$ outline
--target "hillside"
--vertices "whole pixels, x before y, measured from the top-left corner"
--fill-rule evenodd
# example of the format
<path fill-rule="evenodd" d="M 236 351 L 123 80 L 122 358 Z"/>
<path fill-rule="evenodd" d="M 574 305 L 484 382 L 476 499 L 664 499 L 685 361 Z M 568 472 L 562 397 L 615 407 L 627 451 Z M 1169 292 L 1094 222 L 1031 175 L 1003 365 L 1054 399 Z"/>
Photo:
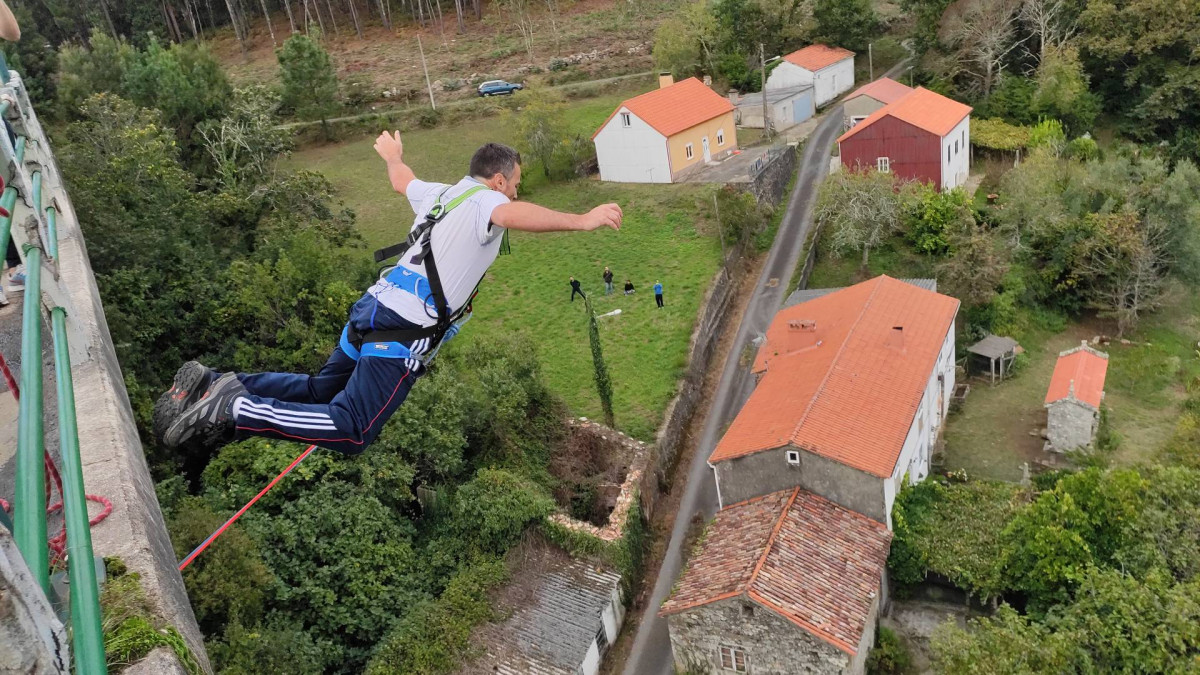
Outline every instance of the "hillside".
<path fill-rule="evenodd" d="M 495 4 L 485 4 L 482 22 L 469 18 L 460 34 L 451 13 L 441 28 L 436 22 L 423 29 L 407 21 L 395 21 L 390 31 L 377 22 L 364 26 L 364 39 L 359 39 L 349 24 L 340 23 L 338 35 L 329 34 L 322 42 L 335 62 L 344 89 L 362 88 L 365 99 L 424 103 L 428 96 L 421 67 L 418 34 L 438 101 L 473 95 L 472 83 L 495 77 L 522 81 L 533 78 L 550 85 L 651 70 L 651 39 L 658 24 L 682 4 L 676 0 L 642 0 L 638 2 L 615 2 L 607 0 L 554 3 L 558 10 L 552 15 L 544 3 L 528 9 L 529 44 L 523 39 L 521 27 Z M 266 22 L 260 16 L 251 23 L 245 59 L 231 30 L 225 29 L 208 42 L 235 84 L 277 80 L 278 67 Z M 277 11 L 271 15 L 277 41 L 285 38 L 288 24 L 286 15 Z"/>

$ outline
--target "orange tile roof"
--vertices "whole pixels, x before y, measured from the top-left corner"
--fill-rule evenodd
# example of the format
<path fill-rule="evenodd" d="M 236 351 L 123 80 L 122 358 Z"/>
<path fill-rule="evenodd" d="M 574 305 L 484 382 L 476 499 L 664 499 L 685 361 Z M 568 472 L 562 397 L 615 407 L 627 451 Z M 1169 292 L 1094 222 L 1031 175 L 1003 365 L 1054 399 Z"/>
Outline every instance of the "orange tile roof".
<path fill-rule="evenodd" d="M 622 108 L 627 109 L 650 126 L 668 138 L 682 131 L 734 110 L 733 104 L 727 99 L 719 95 L 696 78 L 692 77 L 662 88 L 651 91 L 626 100 L 614 110 L 593 135 L 593 140 Z"/>
<path fill-rule="evenodd" d="M 832 47 L 822 44 L 813 44 L 786 55 L 782 58 L 788 62 L 814 72 L 845 59 L 853 57 L 856 53 L 839 47 Z"/>
<path fill-rule="evenodd" d="M 911 87 L 886 77 L 882 77 L 876 80 L 866 84 L 851 93 L 845 100 L 849 100 L 859 96 L 864 95 L 886 104 L 895 102 L 914 91 Z"/>
<path fill-rule="evenodd" d="M 689 563 L 675 589 L 659 611 L 661 617 L 676 614 L 701 605 L 740 596 L 774 612 L 852 656 L 856 654 L 873 601 L 879 589 L 892 535 L 886 526 L 797 487 L 732 505 L 719 512 L 707 531 L 702 549 Z"/>
<path fill-rule="evenodd" d="M 947 134 L 972 111 L 972 107 L 918 86 L 913 92 L 876 111 L 837 139 L 839 143 L 845 141 L 885 116 L 891 116 L 941 137 Z"/>
<path fill-rule="evenodd" d="M 960 305 L 957 300 L 883 275 L 778 312 L 755 359 L 754 372 L 763 374 L 758 385 L 708 459 L 714 463 L 789 445 L 801 448 L 879 477 L 891 476 L 944 342 Z M 804 322 L 813 322 L 812 330 Z"/>
<path fill-rule="evenodd" d="M 1083 345 L 1061 353 L 1054 370 L 1045 400 L 1045 405 L 1070 397 L 1072 388 L 1075 398 L 1095 408 L 1099 408 L 1103 395 L 1108 363 L 1108 358 L 1106 354 Z"/>

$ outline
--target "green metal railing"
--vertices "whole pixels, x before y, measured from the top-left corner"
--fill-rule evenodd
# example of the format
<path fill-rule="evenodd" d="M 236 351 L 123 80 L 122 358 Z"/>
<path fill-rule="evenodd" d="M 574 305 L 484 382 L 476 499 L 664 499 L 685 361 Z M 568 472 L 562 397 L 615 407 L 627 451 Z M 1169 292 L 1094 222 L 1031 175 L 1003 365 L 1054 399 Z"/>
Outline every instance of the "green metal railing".
<path fill-rule="evenodd" d="M 43 591 L 50 596 L 49 559 L 47 538 L 43 410 L 41 283 L 47 257 L 58 265 L 57 209 L 52 205 L 43 209 L 43 173 L 35 169 L 30 177 L 30 199 L 38 216 L 46 218 L 46 240 L 24 245 L 26 275 L 23 315 L 14 532 L 17 546 Z M 107 674 L 97 580 L 83 476 L 68 339 L 66 307 L 53 306 L 50 313 L 54 352 L 62 476 L 63 513 L 66 526 L 68 573 L 70 592 L 70 624 L 76 674 Z M 0 203 L 11 215 L 0 219 L 0 251 L 8 249 L 19 191 L 10 184 L 0 196 Z M 24 166 L 27 138 L 18 137 L 13 153 L 18 172 Z M 10 102 L 0 103 L 0 117 L 10 113 Z M 0 68 L 0 81 L 7 82 L 7 67 Z"/>

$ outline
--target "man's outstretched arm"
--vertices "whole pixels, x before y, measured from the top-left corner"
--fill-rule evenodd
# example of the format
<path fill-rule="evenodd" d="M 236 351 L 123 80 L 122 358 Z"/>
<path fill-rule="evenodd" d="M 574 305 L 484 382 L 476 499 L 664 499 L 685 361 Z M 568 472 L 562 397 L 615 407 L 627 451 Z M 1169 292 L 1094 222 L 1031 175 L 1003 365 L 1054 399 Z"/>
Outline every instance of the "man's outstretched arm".
<path fill-rule="evenodd" d="M 496 207 L 492 213 L 491 220 L 495 225 L 509 229 L 532 232 L 589 231 L 608 226 L 619 231 L 623 216 L 621 208 L 615 203 L 601 205 L 584 214 L 573 214 L 557 211 L 526 202 L 512 202 Z"/>
<path fill-rule="evenodd" d="M 403 147 L 398 130 L 394 134 L 384 131 L 377 139 L 374 146 L 375 150 L 386 161 L 389 179 L 394 189 L 398 192 L 407 195 L 408 186 L 415 179 L 415 175 L 411 168 L 403 161 Z"/>

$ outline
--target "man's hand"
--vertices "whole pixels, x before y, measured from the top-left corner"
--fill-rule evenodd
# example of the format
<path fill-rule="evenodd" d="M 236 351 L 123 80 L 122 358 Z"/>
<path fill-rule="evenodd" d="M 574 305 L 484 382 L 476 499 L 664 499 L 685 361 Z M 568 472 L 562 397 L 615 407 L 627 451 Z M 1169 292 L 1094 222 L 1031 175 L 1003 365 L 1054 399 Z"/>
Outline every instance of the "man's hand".
<path fill-rule="evenodd" d="M 385 160 L 389 164 L 393 162 L 402 162 L 403 146 L 399 131 L 395 131 L 394 134 L 384 131 L 376 140 L 374 148 L 381 158 Z"/>
<path fill-rule="evenodd" d="M 580 216 L 579 229 L 585 231 L 590 231 L 604 227 L 610 227 L 615 230 L 619 230 L 622 222 L 623 214 L 619 205 L 614 202 L 596 207 L 587 213 Z"/>

